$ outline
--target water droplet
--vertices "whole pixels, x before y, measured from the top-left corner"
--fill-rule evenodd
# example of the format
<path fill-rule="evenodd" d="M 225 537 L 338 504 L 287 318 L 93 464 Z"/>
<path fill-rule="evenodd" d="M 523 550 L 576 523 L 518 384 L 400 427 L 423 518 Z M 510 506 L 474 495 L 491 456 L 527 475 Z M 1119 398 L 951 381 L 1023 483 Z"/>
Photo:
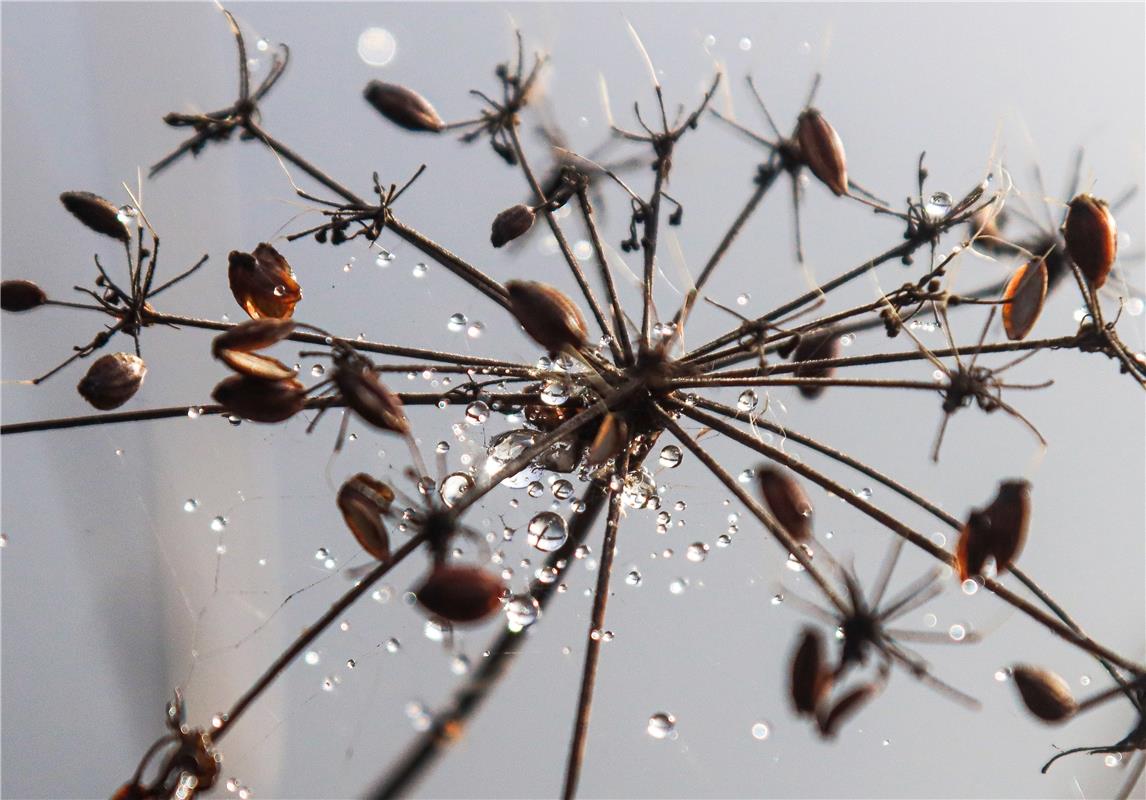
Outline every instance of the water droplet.
<path fill-rule="evenodd" d="M 688 585 L 687 579 L 681 578 L 676 578 L 669 583 L 669 592 L 674 595 L 679 595 L 684 592 Z"/>
<path fill-rule="evenodd" d="M 1104 763 L 1106 767 L 1116 767 L 1122 762 L 1122 753 L 1113 753 L 1105 756 Z"/>
<path fill-rule="evenodd" d="M 890 745 L 890 740 L 888 739 L 884 739 L 880 742 L 882 746 L 886 747 Z"/>
<path fill-rule="evenodd" d="M 493 438 L 487 451 L 487 460 L 482 469 L 487 477 L 492 477 L 510 462 L 534 444 L 535 432 L 524 429 L 502 432 Z M 541 470 L 533 465 L 529 465 L 516 474 L 502 479 L 502 485 L 517 489 L 524 488 L 540 476 Z"/>
<path fill-rule="evenodd" d="M 489 418 L 490 410 L 488 404 L 483 401 L 478 400 L 472 402 L 467 406 L 465 414 L 465 420 L 468 425 L 479 425 L 486 422 Z"/>
<path fill-rule="evenodd" d="M 316 364 L 312 366 L 311 371 L 312 376 L 316 377 L 320 377 L 325 374 L 325 367 L 321 364 Z"/>
<path fill-rule="evenodd" d="M 427 619 L 423 627 L 423 636 L 430 641 L 438 643 L 445 641 L 451 629 L 449 623 L 436 619 Z"/>
<path fill-rule="evenodd" d="M 554 552 L 564 544 L 568 537 L 568 532 L 565 519 L 556 513 L 550 512 L 540 512 L 529 521 L 527 529 L 529 544 L 542 552 Z"/>
<path fill-rule="evenodd" d="M 361 32 L 358 38 L 356 50 L 359 57 L 364 63 L 370 66 L 379 67 L 389 64 L 395 56 L 397 47 L 395 37 L 386 29 L 379 27 L 368 27 Z"/>
<path fill-rule="evenodd" d="M 937 626 L 938 619 L 936 615 L 932 613 L 925 614 L 923 619 L 925 626 L 931 628 Z"/>
<path fill-rule="evenodd" d="M 750 50 L 752 46 L 752 40 L 748 37 L 743 37 L 738 41 L 738 46 L 740 50 L 745 52 Z"/>
<path fill-rule="evenodd" d="M 422 278 L 428 273 L 428 267 L 425 263 L 419 262 L 412 267 L 412 275 L 416 278 Z"/>
<path fill-rule="evenodd" d="M 447 324 L 448 330 L 452 332 L 461 332 L 466 326 L 468 321 L 466 316 L 461 313 L 454 313 L 449 318 Z"/>
<path fill-rule="evenodd" d="M 308 665 L 317 665 L 320 661 L 320 656 L 318 652 L 310 649 L 304 656 L 304 662 Z"/>
<path fill-rule="evenodd" d="M 755 476 L 755 470 L 751 468 L 745 468 L 738 476 L 738 481 L 741 483 L 748 483 L 752 481 Z"/>
<path fill-rule="evenodd" d="M 974 594 L 978 591 L 979 585 L 977 581 L 969 578 L 969 579 L 963 581 L 961 585 L 963 593 L 969 596 Z"/>
<path fill-rule="evenodd" d="M 1091 682 L 1091 678 L 1087 675 L 1080 675 L 1079 681 L 1080 685 L 1084 687 L 1089 686 Z"/>
<path fill-rule="evenodd" d="M 1001 682 L 1008 680 L 1011 674 L 1010 668 L 1007 668 L 998 670 L 994 673 L 994 677 L 996 681 Z"/>
<path fill-rule="evenodd" d="M 1144 308 L 1144 302 L 1141 298 L 1131 297 L 1124 302 L 1124 311 L 1130 316 L 1138 316 L 1142 315 Z"/>
<path fill-rule="evenodd" d="M 557 481 L 552 485 L 551 490 L 554 498 L 561 501 L 569 499 L 574 494 L 574 486 L 570 481 L 562 479 Z"/>
<path fill-rule="evenodd" d="M 736 299 L 737 306 L 746 306 L 751 299 L 751 295 L 746 293 L 739 294 Z"/>
<path fill-rule="evenodd" d="M 450 670 L 455 675 L 464 675 L 468 673 L 470 668 L 470 661 L 468 657 L 463 654 L 457 654 L 451 661 Z"/>
<path fill-rule="evenodd" d="M 931 221 L 939 221 L 951 210 L 953 203 L 952 196 L 945 192 L 935 192 L 924 202 L 924 213 Z"/>
<path fill-rule="evenodd" d="M 574 246 L 573 251 L 575 256 L 582 261 L 589 259 L 593 254 L 593 250 L 591 244 L 586 240 L 579 240 Z"/>
<path fill-rule="evenodd" d="M 694 542 L 688 546 L 686 553 L 687 559 L 695 563 L 703 562 L 706 558 L 709 551 L 709 547 L 706 543 L 700 542 Z"/>
<path fill-rule="evenodd" d="M 198 406 L 192 406 L 187 409 L 187 415 L 189 419 L 196 419 L 201 416 L 203 411 L 202 407 Z"/>
<path fill-rule="evenodd" d="M 757 740 L 763 740 L 769 737 L 770 729 L 768 724 L 762 721 L 753 724 L 751 730 L 753 738 Z"/>
<path fill-rule="evenodd" d="M 666 468 L 676 468 L 682 462 L 683 456 L 681 449 L 675 445 L 667 445 L 660 451 L 659 462 L 660 466 Z"/>
<path fill-rule="evenodd" d="M 444 478 L 439 489 L 439 495 L 446 506 L 451 507 L 460 500 L 463 495 L 474 487 L 475 483 L 470 475 L 460 472 L 455 472 Z"/>
<path fill-rule="evenodd" d="M 951 640 L 958 642 L 963 640 L 966 635 L 966 630 L 964 626 L 960 624 L 952 624 L 949 629 L 948 634 Z"/>
<path fill-rule="evenodd" d="M 650 736 L 656 739 L 661 740 L 675 736 L 675 732 L 676 719 L 672 714 L 664 712 L 659 712 L 652 715 L 649 719 L 647 727 L 647 731 Z"/>
<path fill-rule="evenodd" d="M 641 573 L 638 570 L 634 569 L 628 572 L 625 578 L 626 585 L 637 587 L 641 585 L 642 581 Z"/>
<path fill-rule="evenodd" d="M 546 381 L 542 387 L 540 393 L 540 397 L 543 403 L 553 406 L 558 406 L 563 404 L 569 399 L 571 387 L 569 383 L 563 379 Z"/>
<path fill-rule="evenodd" d="M 758 395 L 752 390 L 744 390 L 739 396 L 737 402 L 737 407 L 739 411 L 744 412 L 752 411 L 758 403 Z"/>
<path fill-rule="evenodd" d="M 540 611 L 538 601 L 530 595 L 514 595 L 506 604 L 505 609 L 508 629 L 512 632 L 519 632 L 527 628 L 537 620 Z"/>
<path fill-rule="evenodd" d="M 778 593 L 772 596 L 771 601 L 770 601 L 772 605 L 779 605 L 783 603 L 784 599 L 784 595 L 782 593 Z"/>
<path fill-rule="evenodd" d="M 183 504 L 183 510 L 188 513 L 193 513 L 197 509 L 199 505 L 199 501 L 194 498 L 188 498 Z"/>
<path fill-rule="evenodd" d="M 622 500 L 625 505 L 631 508 L 638 509 L 650 507 L 656 497 L 656 485 L 650 473 L 645 468 L 641 467 L 628 473 L 623 480 L 622 495 Z"/>
<path fill-rule="evenodd" d="M 475 339 L 480 337 L 484 331 L 484 323 L 478 321 L 474 321 L 467 327 L 467 336 L 470 338 Z"/>
<path fill-rule="evenodd" d="M 226 528 L 228 521 L 225 517 L 220 515 L 213 518 L 210 523 L 210 529 L 215 532 L 221 532 Z"/>

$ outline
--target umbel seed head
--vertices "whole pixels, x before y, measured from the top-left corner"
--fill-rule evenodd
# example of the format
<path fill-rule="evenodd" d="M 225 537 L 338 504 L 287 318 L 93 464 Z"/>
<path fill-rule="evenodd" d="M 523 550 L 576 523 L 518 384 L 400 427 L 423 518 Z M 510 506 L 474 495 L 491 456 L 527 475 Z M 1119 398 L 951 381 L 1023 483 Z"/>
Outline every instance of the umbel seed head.
<path fill-rule="evenodd" d="M 126 242 L 130 240 L 131 235 L 127 226 L 120 218 L 120 209 L 106 199 L 87 191 L 69 191 L 61 194 L 60 199 L 67 210 L 86 226 L 95 231 L 121 241 Z"/>
<path fill-rule="evenodd" d="M 848 195 L 848 184 L 845 153 L 840 137 L 819 111 L 813 108 L 803 110 L 798 119 L 796 137 L 804 163 L 810 168 L 814 175 L 830 189 L 836 196 Z"/>
<path fill-rule="evenodd" d="M 511 280 L 505 284 L 509 294 L 511 310 L 519 322 L 533 339 L 552 353 L 559 353 L 567 348 L 576 350 L 584 346 L 587 340 L 587 330 L 585 321 L 576 305 L 563 293 L 551 286 L 539 282 Z"/>
<path fill-rule="evenodd" d="M 373 80 L 364 89 L 364 97 L 376 110 L 393 123 L 408 130 L 418 132 L 440 132 L 446 125 L 429 101 L 416 92 L 403 86 Z"/>
<path fill-rule="evenodd" d="M 1013 678 L 1023 701 L 1030 712 L 1044 721 L 1053 723 L 1062 722 L 1074 715 L 1079 707 L 1070 690 L 1069 685 L 1062 677 L 1051 671 L 1028 665 L 1019 665 L 1013 668 Z"/>
<path fill-rule="evenodd" d="M 33 309 L 47 302 L 47 297 L 43 290 L 32 281 L 17 279 L 0 282 L 0 308 L 5 311 L 21 312 Z"/>
<path fill-rule="evenodd" d="M 1114 218 L 1106 202 L 1089 194 L 1080 194 L 1071 200 L 1063 228 L 1063 232 L 1069 255 L 1095 290 L 1104 286 L 1117 254 L 1117 230 Z"/>
<path fill-rule="evenodd" d="M 98 410 L 110 410 L 120 407 L 134 396 L 142 384 L 146 375 L 147 369 L 144 360 L 133 354 L 121 352 L 103 356 L 95 361 L 76 388 L 86 401 Z"/>
<path fill-rule="evenodd" d="M 231 290 L 236 300 L 252 319 L 289 319 L 293 314 L 294 308 L 302 298 L 301 289 L 288 262 L 270 244 L 260 243 L 252 254 L 234 250 L 228 256 L 228 278 Z"/>
<path fill-rule="evenodd" d="M 490 241 L 495 248 L 499 248 L 528 232 L 534 223 L 536 216 L 534 209 L 524 204 L 517 204 L 504 210 L 497 215 L 492 224 Z"/>

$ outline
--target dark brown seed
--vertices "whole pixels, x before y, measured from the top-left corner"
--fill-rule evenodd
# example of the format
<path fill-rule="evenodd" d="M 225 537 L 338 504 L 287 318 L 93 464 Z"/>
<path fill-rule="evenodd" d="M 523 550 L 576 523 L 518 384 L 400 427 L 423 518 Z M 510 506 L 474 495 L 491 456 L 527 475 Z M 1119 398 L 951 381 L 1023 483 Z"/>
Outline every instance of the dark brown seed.
<path fill-rule="evenodd" d="M 1011 276 L 1004 290 L 1002 300 L 1007 301 L 1002 312 L 1004 328 L 1008 339 L 1015 341 L 1022 340 L 1030 333 L 1042 310 L 1048 288 L 1048 272 L 1045 260 L 1039 259 L 1022 264 Z"/>
<path fill-rule="evenodd" d="M 133 782 L 128 782 L 117 789 L 111 797 L 111 800 L 145 800 L 150 796 L 147 792 L 146 788 L 140 784 Z"/>
<path fill-rule="evenodd" d="M 816 177 L 838 196 L 848 194 L 848 184 L 845 153 L 840 137 L 819 111 L 813 108 L 807 108 L 801 113 L 798 119 L 796 136 L 804 163 L 808 166 Z"/>
<path fill-rule="evenodd" d="M 337 496 L 337 503 L 349 528 L 361 546 L 374 558 L 383 562 L 389 560 L 390 554 L 388 534 L 383 518 L 389 510 L 396 494 L 389 486 L 364 473 L 359 473 L 346 481 L 341 487 Z"/>
<path fill-rule="evenodd" d="M 334 380 L 348 406 L 353 410 L 366 422 L 380 429 L 405 434 L 409 432 L 409 426 L 400 400 L 382 384 L 367 362 L 352 362 L 336 366 Z"/>
<path fill-rule="evenodd" d="M 120 209 L 104 198 L 89 192 L 81 191 L 69 191 L 61 194 L 60 199 L 67 210 L 88 227 L 97 232 L 125 242 L 129 241 L 131 237 L 128 227 L 119 217 Z"/>
<path fill-rule="evenodd" d="M 250 352 L 266 348 L 282 340 L 295 330 L 296 325 L 293 321 L 269 318 L 253 320 L 238 324 L 213 339 L 212 346 L 213 353 L 217 358 L 223 350 Z"/>
<path fill-rule="evenodd" d="M 795 478 L 789 473 L 773 466 L 762 466 L 757 471 L 757 476 L 764 498 L 769 509 L 783 528 L 797 541 L 804 542 L 812 539 L 812 504 Z"/>
<path fill-rule="evenodd" d="M 512 312 L 526 331 L 534 340 L 552 353 L 558 353 L 567 348 L 578 349 L 584 346 L 587 340 L 587 330 L 585 321 L 576 305 L 565 295 L 553 287 L 539 282 L 511 280 L 505 284 L 509 295 Z"/>
<path fill-rule="evenodd" d="M 848 718 L 858 711 L 860 707 L 874 698 L 880 691 L 878 684 L 867 683 L 858 687 L 847 694 L 829 711 L 823 711 L 827 707 L 822 707 L 818 720 L 821 735 L 825 738 L 834 738 L 840 725 Z"/>
<path fill-rule="evenodd" d="M 609 412 L 604 418 L 587 452 L 587 461 L 590 466 L 599 466 L 620 453 L 628 443 L 628 425 L 625 420 Z"/>
<path fill-rule="evenodd" d="M 429 101 L 414 91 L 402 86 L 374 80 L 367 85 L 364 91 L 364 97 L 376 110 L 393 123 L 408 130 L 419 132 L 439 132 L 446 126 Z"/>
<path fill-rule="evenodd" d="M 839 337 L 832 328 L 821 328 L 802 334 L 792 356 L 792 362 L 799 364 L 793 372 L 794 377 L 821 378 L 829 377 L 835 372 L 835 367 L 805 366 L 802 362 L 836 359 L 840 354 L 840 344 Z M 825 386 L 798 386 L 801 394 L 806 398 L 814 399 L 824 392 Z"/>
<path fill-rule="evenodd" d="M 1093 288 L 1098 289 L 1104 285 L 1117 255 L 1117 230 L 1114 218 L 1106 202 L 1089 194 L 1080 194 L 1071 200 L 1063 231 L 1068 253 Z"/>
<path fill-rule="evenodd" d="M 504 210 L 497 215 L 492 223 L 490 240 L 493 247 L 498 248 L 528 232 L 534 223 L 536 215 L 532 207 L 524 204 L 517 204 Z"/>
<path fill-rule="evenodd" d="M 270 381 L 243 375 L 234 375 L 223 380 L 213 389 L 212 397 L 231 414 L 251 421 L 273 423 L 285 421 L 303 409 L 306 405 L 307 393 L 305 386 L 295 379 Z"/>
<path fill-rule="evenodd" d="M 100 410 L 111 410 L 119 407 L 131 399 L 143 383 L 147 370 L 145 362 L 133 354 L 120 352 L 103 356 L 93 363 L 77 387 L 80 394 L 94 407 Z"/>
<path fill-rule="evenodd" d="M 30 280 L 7 280 L 0 282 L 0 308 L 5 311 L 18 312 L 26 311 L 44 304 L 47 300 L 47 296 L 39 286 Z"/>
<path fill-rule="evenodd" d="M 301 289 L 288 262 L 270 244 L 260 243 L 252 254 L 234 250 L 229 254 L 228 277 L 231 290 L 236 300 L 252 319 L 286 319 L 292 317 L 295 306 L 302 298 Z"/>
<path fill-rule="evenodd" d="M 1024 480 L 1012 480 L 1001 482 L 996 496 L 987 508 L 972 511 L 960 534 L 956 555 L 959 577 L 964 580 L 981 574 L 988 557 L 994 557 L 998 574 L 1005 572 L 1020 554 L 1025 543 L 1029 526 L 1030 512 L 1030 483 Z"/>
<path fill-rule="evenodd" d="M 1051 671 L 1027 665 L 1018 665 L 1013 668 L 1013 677 L 1022 699 L 1029 711 L 1037 717 L 1047 722 L 1062 722 L 1074 715 L 1078 707 L 1067 682 L 1063 678 Z"/>
<path fill-rule="evenodd" d="M 790 690 L 795 709 L 800 714 L 813 715 L 830 690 L 832 679 L 830 670 L 825 669 L 823 658 L 823 642 L 820 633 L 812 628 L 806 628 L 792 661 Z"/>
<path fill-rule="evenodd" d="M 440 565 L 435 567 L 421 587 L 415 590 L 417 600 L 428 612 L 454 623 L 469 623 L 479 621 L 496 612 L 501 607 L 500 598 L 504 591 L 504 585 L 500 579 L 483 569 L 477 567 Z"/>

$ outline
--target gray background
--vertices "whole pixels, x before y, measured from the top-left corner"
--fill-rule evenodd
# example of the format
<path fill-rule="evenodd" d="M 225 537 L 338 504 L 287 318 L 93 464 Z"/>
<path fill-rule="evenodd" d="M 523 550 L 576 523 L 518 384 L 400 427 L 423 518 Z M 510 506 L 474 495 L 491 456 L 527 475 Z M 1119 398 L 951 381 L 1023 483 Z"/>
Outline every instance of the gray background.
<path fill-rule="evenodd" d="M 717 59 L 727 66 L 737 117 L 764 131 L 741 79 L 751 70 L 782 127 L 792 122 L 817 67 L 826 73 L 818 103 L 845 139 L 853 177 L 897 202 L 913 190 L 916 155 L 926 148 L 934 189 L 959 194 L 980 181 L 995 141 L 1032 206 L 1040 204 L 1029 166 L 1041 163 L 1056 210 L 1075 147 L 1086 146 L 1084 185 L 1109 198 L 1144 180 L 1142 5 L 729 6 L 265 4 L 233 5 L 250 38 L 289 42 L 295 61 L 263 109 L 267 129 L 364 193 L 372 170 L 400 182 L 424 161 L 431 167 L 399 205 L 400 216 L 500 278 L 531 277 L 574 288 L 540 231 L 515 255 L 488 247 L 488 220 L 527 193 L 524 180 L 480 145 L 408 135 L 382 123 L 359 97 L 371 77 L 419 88 L 448 119 L 473 114 L 468 88 L 493 89 L 492 66 L 510 53 L 512 21 L 553 57 L 548 93 L 575 149 L 590 149 L 606 135 L 596 76 L 602 73 L 621 121 L 636 98 L 651 109 L 648 76 L 623 24 L 626 16 L 642 34 L 672 102 L 695 102 Z M 334 418 L 306 437 L 302 420 L 274 427 L 183 419 L 3 439 L 3 794 L 10 797 L 97 796 L 121 783 L 160 729 L 170 688 L 183 685 L 195 723 L 228 706 L 284 645 L 350 584 L 313 557 L 326 546 L 340 566 L 365 563 L 332 503 L 336 486 L 359 469 L 389 475 L 402 488 L 403 448 L 353 422 L 359 438 L 333 459 Z M 604 649 L 582 788 L 584 796 L 1107 797 L 1124 778 L 1097 758 L 1076 757 L 1038 774 L 1052 747 L 1116 741 L 1132 723 L 1127 707 L 1109 706 L 1056 730 L 1032 722 L 994 671 L 1020 660 L 1057 669 L 1080 694 L 1105 684 L 1095 664 L 983 593 L 967 598 L 955 586 L 904 623 L 970 624 L 988 635 L 979 647 L 922 647 L 940 675 L 984 701 L 981 713 L 966 712 L 897 672 L 888 691 L 827 746 L 789 712 L 784 675 L 802 615 L 768 600 L 778 591 L 813 594 L 756 524 L 744 520 L 728 549 L 714 544 L 727 525 L 727 494 L 687 456 L 682 467 L 656 475 L 675 527 L 659 536 L 652 511 L 630 512 L 623 527 L 607 627 L 617 635 Z M 999 478 L 1023 474 L 1035 482 L 1033 532 L 1022 562 L 1103 642 L 1134 659 L 1144 657 L 1142 394 L 1104 358 L 1046 352 L 1013 371 L 1014 381 L 1056 378 L 1052 390 L 1010 396 L 1052 442 L 1044 458 L 1017 421 L 968 409 L 953 418 L 939 467 L 927 459 L 940 408 L 932 395 L 835 389 L 813 404 L 784 389 L 771 393 L 775 418 L 887 469 L 959 515 L 989 499 Z M 93 276 L 92 251 L 122 270 L 115 247 L 75 225 L 55 199 L 63 189 L 88 189 L 127 203 L 121 186 L 179 141 L 159 120 L 166 111 L 225 106 L 236 86 L 233 40 L 211 4 L 3 4 L 3 274 L 34 278 L 57 297 Z M 317 644 L 319 664 L 295 664 L 225 741 L 225 771 L 264 797 L 350 796 L 361 792 L 414 735 L 406 707 L 412 700 L 434 709 L 459 681 L 443 648 L 422 636 L 423 619 L 400 600 L 424 567 L 417 557 L 392 573 L 389 603 L 363 602 Z M 547 796 L 559 791 L 587 625 L 592 557 L 572 569 L 568 589 L 527 637 L 528 650 L 446 762 L 418 788 L 425 796 Z M 351 335 L 533 360 L 538 353 L 504 314 L 437 267 L 415 280 L 416 252 L 383 236 L 398 258 L 383 270 L 364 246 L 283 245 L 306 292 L 297 317 Z M 206 251 L 209 266 L 161 300 L 163 310 L 239 319 L 225 282 L 226 252 L 274 239 L 301 206 L 269 153 L 236 140 L 145 184 L 144 204 L 163 237 L 160 274 L 172 275 Z M 696 272 L 749 192 L 758 150 L 709 119 L 679 147 L 671 190 L 687 204 L 678 258 L 666 243 L 661 266 L 676 284 L 684 266 Z M 3 320 L 4 421 L 83 413 L 77 365 L 40 388 L 17 385 L 95 334 L 96 316 L 53 309 Z M 761 313 L 807 285 L 794 263 L 786 184 L 768 197 L 710 287 L 712 297 Z M 810 270 L 824 279 L 897 243 L 901 230 L 811 184 L 803 211 Z M 208 333 L 153 329 L 144 336 L 148 381 L 128 409 L 204 401 L 224 370 L 208 358 Z M 871 580 L 889 536 L 817 489 L 817 528 Z M 425 451 L 448 439 L 451 470 L 505 424 L 453 434 L 461 408 L 412 413 Z M 469 517 L 483 531 L 520 526 L 552 500 L 500 489 Z M 367 67 L 354 51 L 359 32 L 372 25 L 392 31 L 399 50 L 388 67 Z M 1035 336 L 1071 333 L 1079 298 L 1068 284 L 1049 301 Z M 519 533 L 503 551 L 518 591 L 539 561 Z M 1142 248 L 1142 195 L 1120 212 L 1124 253 Z M 702 306 L 686 335 L 694 345 L 730 326 L 724 312 Z M 1005 274 L 1006 266 L 966 257 L 958 279 L 964 287 Z M 462 634 L 456 645 L 475 663 L 500 622 Z M 679 738 L 657 742 L 644 732 L 650 713 L 675 714 Z M 876 487 L 873 498 L 928 532 L 934 523 Z M 607 241 L 624 237 L 624 199 L 609 191 Z M 480 340 L 446 330 L 453 311 L 486 324 Z M 932 368 L 921 362 L 862 373 L 926 380 Z M 756 459 L 710 438 L 712 449 L 736 473 Z M 961 341 L 976 337 L 982 317 L 971 313 L 954 323 Z M 832 304 L 872 297 L 876 283 L 859 281 Z M 879 284 L 896 287 L 909 273 L 893 263 L 879 270 Z M 928 567 L 912 553 L 896 573 L 903 584 Z M 853 353 L 887 348 L 882 332 L 859 337 Z M 1142 347 L 1142 318 L 1124 318 L 1125 337 Z M 683 557 L 692 541 L 712 546 L 704 564 Z M 1140 259 L 1123 264 L 1130 283 L 1144 284 Z M 430 381 L 397 375 L 395 385 L 423 389 Z M 858 490 L 867 483 L 836 468 L 831 473 Z M 634 566 L 644 575 L 636 589 L 620 580 Z M 771 726 L 763 742 L 749 733 L 758 720 Z M 229 520 L 221 536 L 208 527 L 217 514 Z M 681 576 L 691 585 L 677 596 L 667 586 Z M 680 299 L 662 286 L 663 309 Z"/>

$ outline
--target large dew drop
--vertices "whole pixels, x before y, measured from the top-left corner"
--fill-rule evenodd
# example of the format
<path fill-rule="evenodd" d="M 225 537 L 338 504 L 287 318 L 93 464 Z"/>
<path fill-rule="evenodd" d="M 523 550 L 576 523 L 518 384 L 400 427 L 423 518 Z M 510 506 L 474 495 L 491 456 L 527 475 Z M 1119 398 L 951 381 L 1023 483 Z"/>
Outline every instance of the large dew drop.
<path fill-rule="evenodd" d="M 541 512 L 532 518 L 528 524 L 527 532 L 529 544 L 542 552 L 553 552 L 560 548 L 568 538 L 567 524 L 564 518 L 553 512 Z"/>
<path fill-rule="evenodd" d="M 672 714 L 665 712 L 659 712 L 652 715 L 649 719 L 647 727 L 648 734 L 655 739 L 675 738 L 676 734 L 675 724 L 676 720 Z"/>

